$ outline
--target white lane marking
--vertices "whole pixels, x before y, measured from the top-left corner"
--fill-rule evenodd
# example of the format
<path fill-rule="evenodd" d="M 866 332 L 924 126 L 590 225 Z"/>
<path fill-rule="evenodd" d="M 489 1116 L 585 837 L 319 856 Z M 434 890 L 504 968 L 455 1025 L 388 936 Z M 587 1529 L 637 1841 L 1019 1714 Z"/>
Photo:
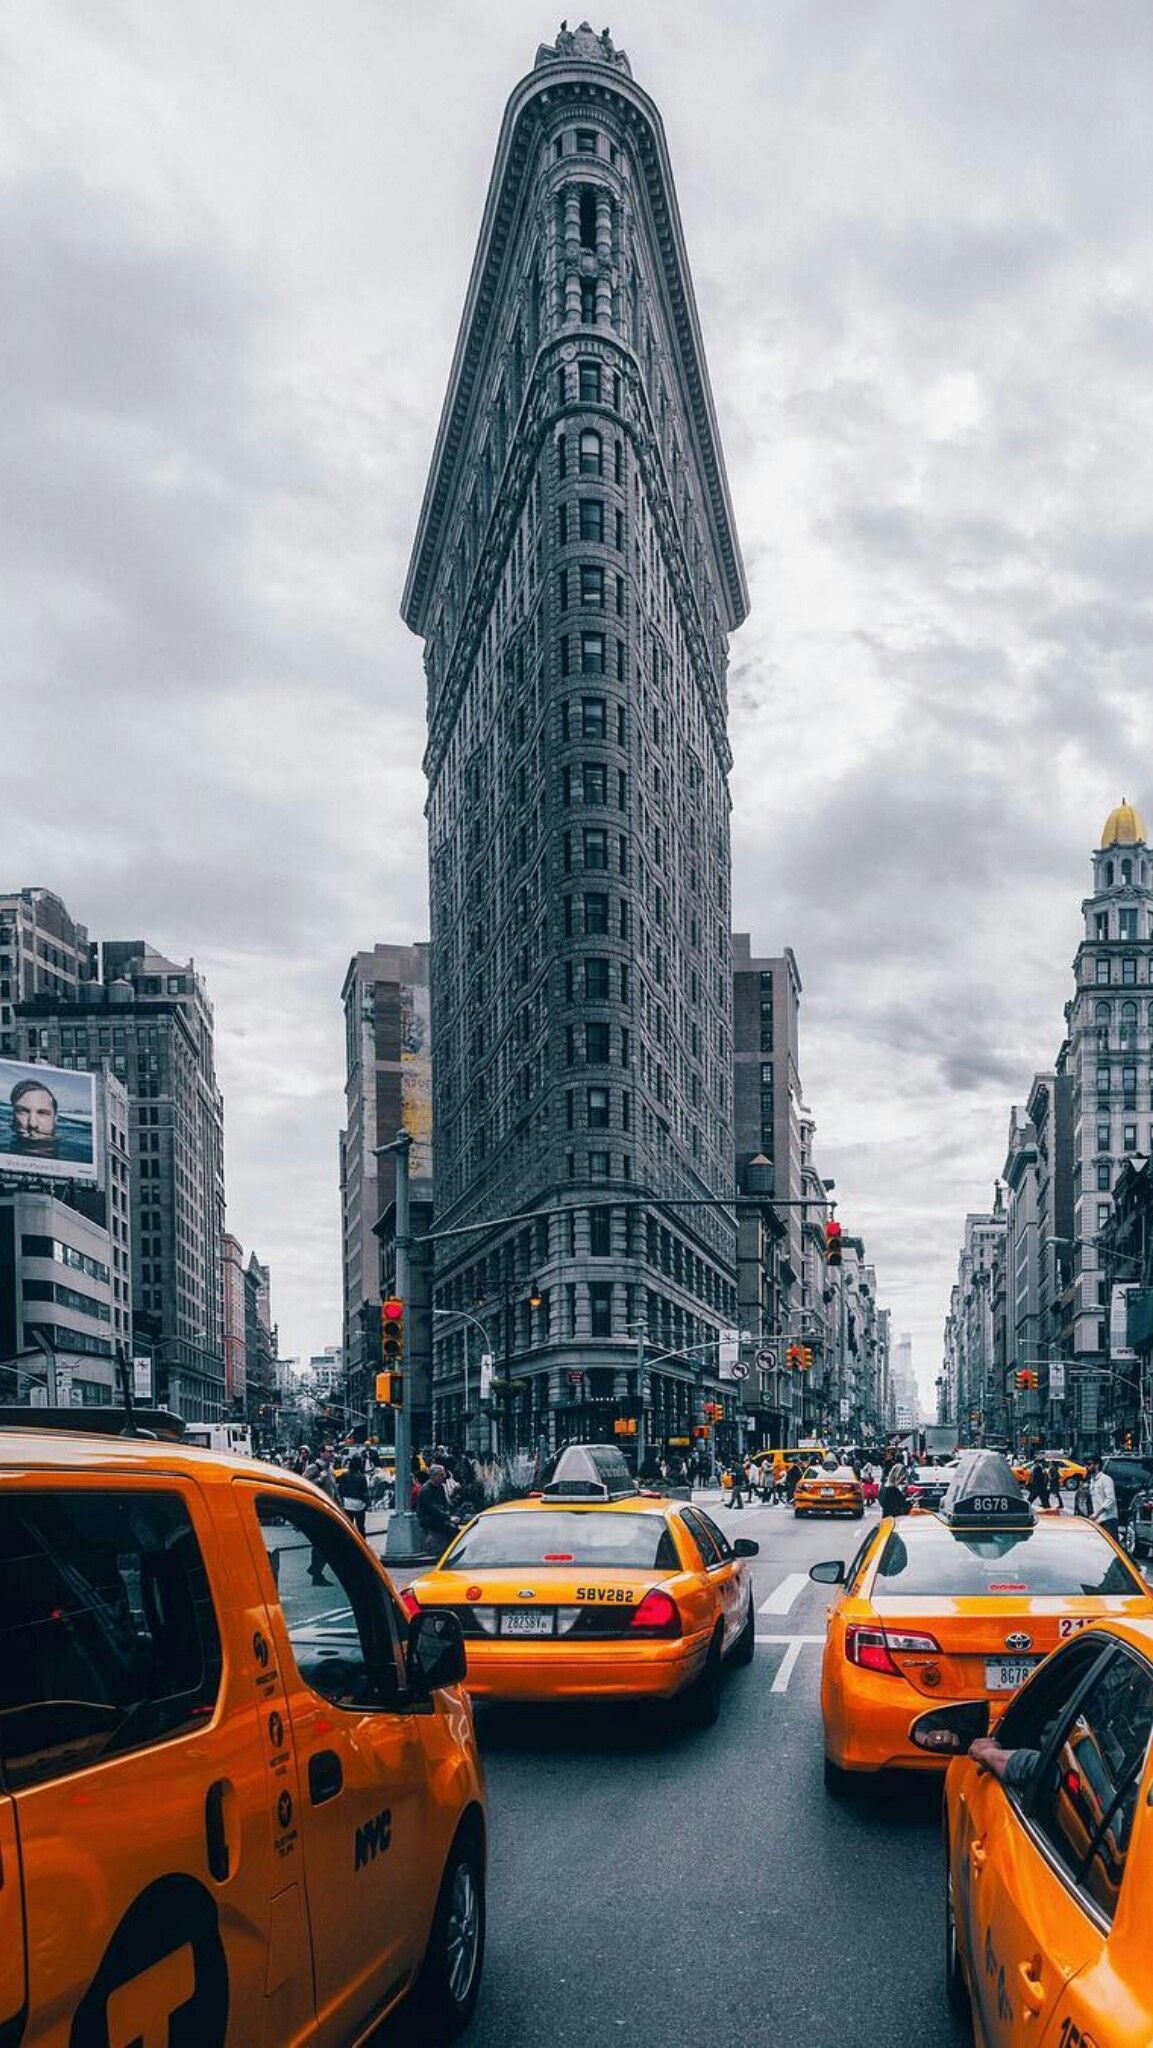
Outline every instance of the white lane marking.
<path fill-rule="evenodd" d="M 772 1682 L 771 1689 L 772 1693 L 783 1693 L 787 1691 L 791 1676 L 799 1657 L 802 1646 L 802 1639 L 794 1639 L 786 1648 L 777 1671 Z"/>
<path fill-rule="evenodd" d="M 789 1573 L 759 1606 L 758 1612 L 762 1614 L 787 1614 L 791 1609 L 799 1594 L 809 1582 L 808 1573 Z"/>

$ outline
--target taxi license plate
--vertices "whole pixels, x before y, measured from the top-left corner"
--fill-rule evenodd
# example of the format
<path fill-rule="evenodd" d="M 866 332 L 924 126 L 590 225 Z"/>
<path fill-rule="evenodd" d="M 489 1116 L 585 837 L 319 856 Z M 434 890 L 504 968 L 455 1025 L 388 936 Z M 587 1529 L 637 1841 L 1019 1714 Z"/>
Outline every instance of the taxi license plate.
<path fill-rule="evenodd" d="M 822 1497 L 835 1497 L 837 1492 L 837 1488 L 833 1486 L 822 1486 L 819 1490 Z"/>
<path fill-rule="evenodd" d="M 532 1611 L 528 1612 L 513 1611 L 501 1613 L 500 1621 L 500 1632 L 502 1636 L 547 1637 L 554 1633 L 554 1618 L 551 1613 L 543 1611 Z"/>
<path fill-rule="evenodd" d="M 1033 1657 L 1005 1660 L 987 1660 L 986 1665 L 986 1689 L 991 1692 L 1014 1691 L 1024 1684 L 1040 1660 Z"/>

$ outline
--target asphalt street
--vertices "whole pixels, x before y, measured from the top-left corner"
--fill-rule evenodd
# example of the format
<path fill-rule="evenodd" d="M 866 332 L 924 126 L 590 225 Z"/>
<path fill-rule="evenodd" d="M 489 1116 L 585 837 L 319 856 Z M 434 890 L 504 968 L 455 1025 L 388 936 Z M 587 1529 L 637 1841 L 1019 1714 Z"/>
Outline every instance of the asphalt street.
<path fill-rule="evenodd" d="M 885 1784 L 840 1803 L 823 1787 L 819 1676 L 828 1588 L 808 1580 L 808 1565 L 822 1557 L 851 1557 L 867 1523 L 795 1521 L 783 1506 L 732 1511 L 698 1495 L 723 1525 L 762 1544 L 754 1569 L 759 1643 L 753 1665 L 729 1672 L 719 1724 L 705 1734 L 680 1733 L 665 1716 L 633 1710 L 486 1708 L 477 1713 L 491 1812 L 489 1943 L 482 1998 L 466 2038 L 470 2048 L 605 2048 L 624 2039 L 665 2048 L 697 2048 L 706 2041 L 802 2040 L 807 2048 L 838 2048 L 858 2034 L 885 2048 L 953 2048 L 969 2038 L 945 2007 L 942 1970 L 943 1861 L 936 1782 Z M 378 2048 L 409 2048 L 415 2038 L 400 2020 L 381 2032 Z"/>

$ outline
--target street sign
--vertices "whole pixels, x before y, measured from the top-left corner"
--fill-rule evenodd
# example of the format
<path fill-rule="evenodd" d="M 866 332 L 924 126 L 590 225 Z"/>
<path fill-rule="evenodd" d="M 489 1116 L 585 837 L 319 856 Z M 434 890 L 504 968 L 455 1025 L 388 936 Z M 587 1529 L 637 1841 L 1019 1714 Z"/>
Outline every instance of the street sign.
<path fill-rule="evenodd" d="M 756 1355 L 756 1361 L 758 1365 L 764 1368 L 772 1367 L 776 1362 L 775 1352 L 770 1348 L 766 1347 L 759 1350 Z"/>
<path fill-rule="evenodd" d="M 842 1421 L 848 1421 L 850 1416 L 850 1403 L 847 1397 L 841 1397 L 839 1404 L 839 1419 Z"/>
<path fill-rule="evenodd" d="M 734 1369 L 738 1361 L 740 1337 L 740 1332 L 735 1329 L 726 1329 L 721 1332 L 718 1348 L 718 1378 L 722 1380 L 730 1380 L 736 1376 Z"/>
<path fill-rule="evenodd" d="M 133 1395 L 135 1399 L 150 1403 L 152 1399 L 152 1368 L 151 1359 L 147 1356 L 134 1356 L 132 1360 L 133 1378 Z"/>
<path fill-rule="evenodd" d="M 486 1352 L 481 1355 L 480 1361 L 479 1384 L 479 1400 L 485 1401 L 491 1398 L 494 1369 L 494 1359 L 493 1354 Z"/>
<path fill-rule="evenodd" d="M 1051 1362 L 1049 1368 L 1049 1399 L 1055 1402 L 1064 1400 L 1066 1393 L 1066 1370 L 1064 1362 Z"/>
<path fill-rule="evenodd" d="M 737 1381 L 744 1381 L 749 1375 L 750 1368 L 747 1363 L 737 1360 L 732 1365 L 730 1369 L 731 1378 Z"/>

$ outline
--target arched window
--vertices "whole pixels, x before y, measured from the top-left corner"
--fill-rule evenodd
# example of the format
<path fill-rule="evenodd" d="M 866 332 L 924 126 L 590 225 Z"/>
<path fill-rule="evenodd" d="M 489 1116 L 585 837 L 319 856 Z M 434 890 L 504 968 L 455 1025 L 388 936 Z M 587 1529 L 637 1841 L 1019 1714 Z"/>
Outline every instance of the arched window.
<path fill-rule="evenodd" d="M 1122 1003 L 1120 1011 L 1120 1044 L 1123 1049 L 1134 1049 L 1137 1043 L 1137 1026 L 1138 1014 L 1136 1001 L 1127 1001 Z"/>
<path fill-rule="evenodd" d="M 590 251 L 595 250 L 597 238 L 597 196 L 595 188 L 585 184 L 579 190 L 579 223 L 580 243 L 582 248 Z"/>
<path fill-rule="evenodd" d="M 579 442 L 579 470 L 582 475 L 600 477 L 602 473 L 602 443 L 600 435 L 592 430 L 581 431 Z"/>
<path fill-rule="evenodd" d="M 1121 879 L 1124 884 L 1131 884 L 1133 877 L 1133 865 L 1131 859 L 1126 858 L 1121 861 Z"/>
<path fill-rule="evenodd" d="M 1109 1003 L 1099 1000 L 1094 1006 L 1094 1017 L 1096 1029 L 1096 1040 L 1099 1047 L 1107 1049 L 1109 1041 L 1109 1031 L 1111 1016 L 1111 1007 Z"/>
<path fill-rule="evenodd" d="M 1105 866 L 1105 876 L 1106 886 L 1112 887 L 1114 883 L 1114 862 L 1108 861 Z"/>

